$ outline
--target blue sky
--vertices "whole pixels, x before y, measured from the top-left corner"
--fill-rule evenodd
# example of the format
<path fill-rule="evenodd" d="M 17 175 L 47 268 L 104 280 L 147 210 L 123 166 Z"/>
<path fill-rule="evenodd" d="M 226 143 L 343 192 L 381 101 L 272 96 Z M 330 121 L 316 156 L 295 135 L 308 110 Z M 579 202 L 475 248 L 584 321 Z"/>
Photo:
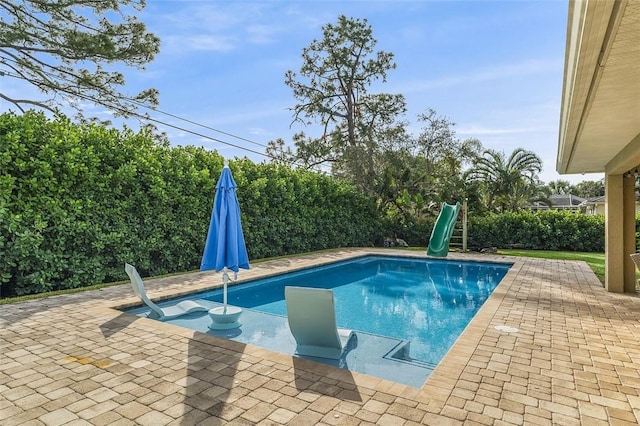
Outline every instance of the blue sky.
<path fill-rule="evenodd" d="M 338 15 L 368 19 L 380 49 L 394 53 L 397 69 L 389 71 L 387 83 L 376 84 L 370 91 L 404 94 L 409 109 L 405 117 L 414 135 L 421 129 L 416 116 L 431 107 L 455 123 L 456 135 L 461 139 L 478 138 L 485 147 L 510 153 L 519 146 L 536 152 L 543 160 L 544 170 L 540 177 L 545 183 L 559 178 L 574 182 L 597 179 L 602 175 L 559 175 L 555 172 L 568 5 L 568 0 L 526 1 L 313 1 L 239 0 L 215 1 L 149 0 L 140 18 L 162 41 L 161 52 L 145 71 L 127 70 L 128 94 L 147 87 L 160 89 L 160 110 L 263 144 L 280 137 L 289 142 L 293 134 L 302 130 L 314 136 L 314 129 L 305 129 L 298 124 L 291 126 L 292 116 L 288 109 L 296 103 L 291 91 L 284 83 L 284 73 L 290 69 L 298 72 L 301 65 L 301 51 L 315 38 L 320 38 L 322 25 L 336 22 Z M 265 157 L 170 128 L 164 128 L 174 145 L 202 145 L 227 157 L 246 156 L 255 161 L 264 161 Z M 155 115 L 158 119 L 263 153 L 260 146 L 192 125 L 167 116 Z"/>

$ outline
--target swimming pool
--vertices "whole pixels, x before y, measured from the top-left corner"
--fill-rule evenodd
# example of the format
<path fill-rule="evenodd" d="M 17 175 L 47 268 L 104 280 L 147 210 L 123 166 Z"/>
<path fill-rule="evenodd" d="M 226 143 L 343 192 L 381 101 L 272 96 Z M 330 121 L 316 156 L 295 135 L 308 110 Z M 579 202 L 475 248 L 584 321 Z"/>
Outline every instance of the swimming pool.
<path fill-rule="evenodd" d="M 339 327 L 403 339 L 411 341 L 411 358 L 436 365 L 445 354 L 512 265 L 502 264 L 371 256 L 363 258 L 291 273 L 231 288 L 228 292 L 228 304 L 279 315 L 286 316 L 286 307 L 284 299 L 284 287 L 289 285 L 333 289 L 337 323 Z M 218 290 L 202 294 L 198 298 L 222 302 L 222 293 Z"/>
<path fill-rule="evenodd" d="M 166 322 L 284 352 L 290 352 L 295 345 L 286 324 L 286 305 L 284 299 L 284 287 L 290 285 L 333 289 L 338 327 L 360 331 L 359 350 L 366 350 L 363 345 L 375 338 L 388 339 L 394 351 L 390 357 L 418 365 L 430 372 L 443 357 L 513 264 L 369 255 L 362 257 L 248 282 L 228 288 L 228 304 L 246 308 L 241 318 L 243 325 L 240 330 L 218 333 L 207 329 L 208 315 L 184 317 Z M 222 289 L 189 295 L 188 299 L 218 303 L 222 303 Z M 352 367 L 360 362 L 356 356 L 348 360 Z M 178 299 L 161 302 L 160 306 L 174 304 Z M 145 308 L 129 310 L 143 315 Z M 425 377 L 416 380 L 421 385 Z M 398 373 L 393 373 L 393 379 L 398 378 Z M 407 342 L 404 346 L 397 342 Z"/>

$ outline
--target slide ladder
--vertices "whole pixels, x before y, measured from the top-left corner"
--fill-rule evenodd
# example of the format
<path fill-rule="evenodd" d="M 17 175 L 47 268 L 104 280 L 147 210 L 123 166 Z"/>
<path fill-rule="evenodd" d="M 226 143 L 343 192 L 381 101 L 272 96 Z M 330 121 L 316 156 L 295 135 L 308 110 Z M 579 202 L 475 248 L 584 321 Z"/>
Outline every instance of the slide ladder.
<path fill-rule="evenodd" d="M 463 234 L 463 230 L 462 226 L 455 226 L 454 230 L 449 243 L 449 247 L 453 249 L 458 249 L 463 252 L 463 245 L 464 247 L 463 241 L 464 237 Z M 460 225 L 460 222 L 456 222 L 457 225 Z"/>
<path fill-rule="evenodd" d="M 437 257 L 446 257 L 448 253 L 450 240 L 454 231 L 457 218 L 461 208 L 461 205 L 458 201 L 454 206 L 446 203 L 442 203 L 442 207 L 439 215 L 434 225 L 427 250 L 427 255 Z"/>

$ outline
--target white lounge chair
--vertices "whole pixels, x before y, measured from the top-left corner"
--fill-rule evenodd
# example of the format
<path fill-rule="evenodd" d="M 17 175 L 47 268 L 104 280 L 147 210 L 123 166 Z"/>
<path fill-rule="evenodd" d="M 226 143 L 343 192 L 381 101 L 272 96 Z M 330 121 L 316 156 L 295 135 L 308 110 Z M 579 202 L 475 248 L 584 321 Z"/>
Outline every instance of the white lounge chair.
<path fill-rule="evenodd" d="M 337 329 L 333 293 L 331 289 L 326 289 L 285 286 L 285 297 L 287 309 L 287 316 L 290 330 L 297 343 L 296 353 L 300 355 L 336 359 L 340 359 L 347 343 L 353 334 L 351 330 Z"/>
<path fill-rule="evenodd" d="M 188 300 L 179 302 L 174 306 L 163 308 L 160 307 L 150 300 L 145 291 L 144 284 L 140 276 L 135 267 L 125 262 L 125 270 L 131 281 L 131 283 L 134 293 L 152 310 L 148 317 L 153 319 L 164 320 L 174 318 L 194 312 L 205 311 L 209 309 L 201 305 L 196 302 Z"/>
<path fill-rule="evenodd" d="M 640 270 L 640 253 L 634 253 L 630 255 L 630 256 L 635 265 L 638 269 L 639 272 Z M 640 280 L 636 280 L 636 286 L 640 285 Z"/>

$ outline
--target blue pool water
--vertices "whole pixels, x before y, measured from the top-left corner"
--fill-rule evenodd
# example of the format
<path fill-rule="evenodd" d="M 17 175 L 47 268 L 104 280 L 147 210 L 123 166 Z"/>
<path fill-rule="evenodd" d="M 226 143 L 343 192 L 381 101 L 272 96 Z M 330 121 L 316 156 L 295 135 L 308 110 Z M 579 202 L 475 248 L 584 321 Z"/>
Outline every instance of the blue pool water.
<path fill-rule="evenodd" d="M 435 366 L 446 353 L 510 268 L 512 264 L 441 260 L 380 256 L 368 256 L 228 287 L 228 304 L 280 316 L 286 316 L 286 307 L 284 299 L 284 287 L 292 285 L 333 289 L 338 327 L 410 341 L 410 358 Z M 195 299 L 222 302 L 222 290 L 190 295 L 188 299 Z"/>

